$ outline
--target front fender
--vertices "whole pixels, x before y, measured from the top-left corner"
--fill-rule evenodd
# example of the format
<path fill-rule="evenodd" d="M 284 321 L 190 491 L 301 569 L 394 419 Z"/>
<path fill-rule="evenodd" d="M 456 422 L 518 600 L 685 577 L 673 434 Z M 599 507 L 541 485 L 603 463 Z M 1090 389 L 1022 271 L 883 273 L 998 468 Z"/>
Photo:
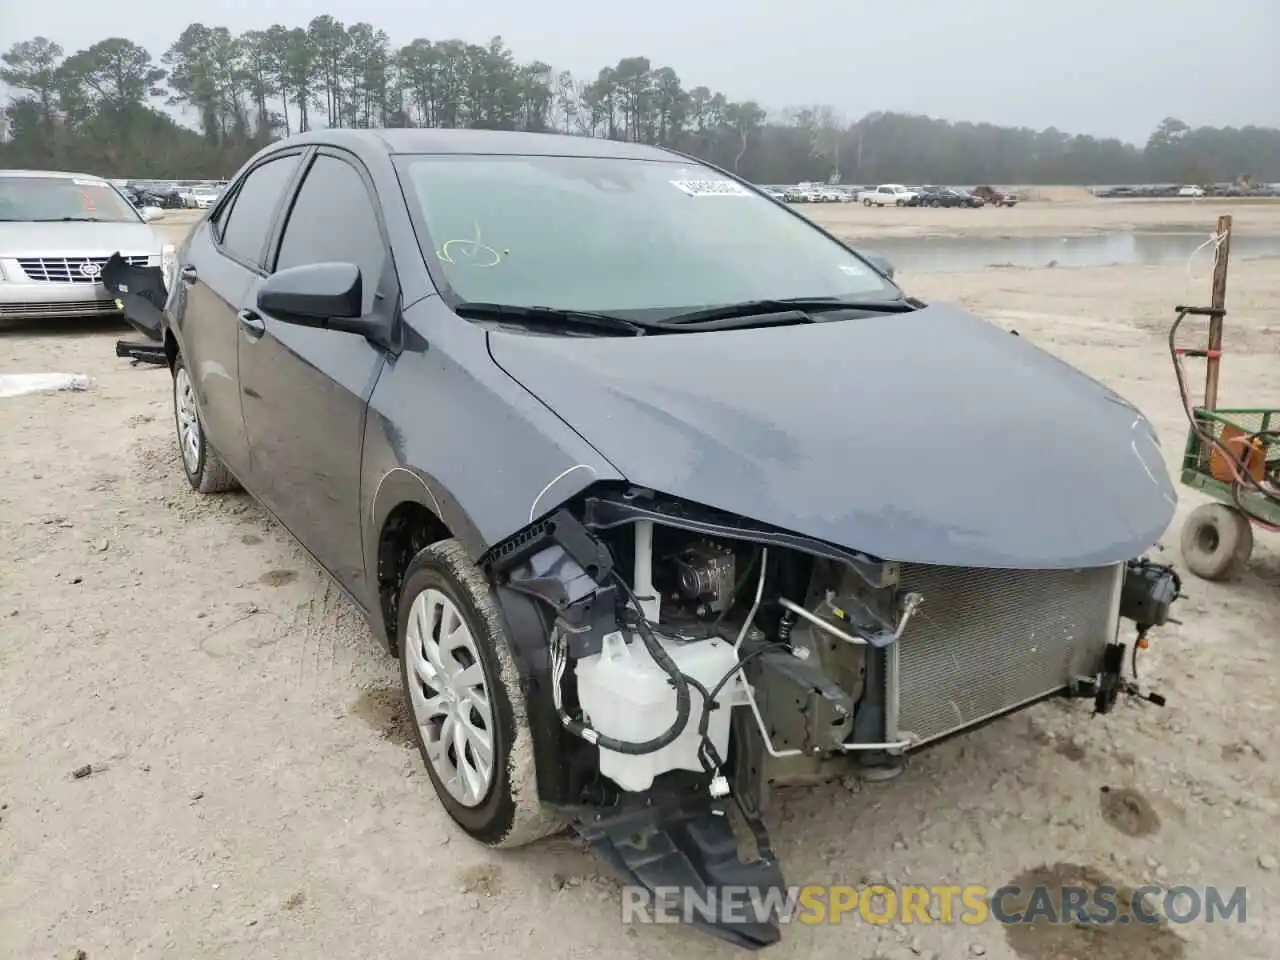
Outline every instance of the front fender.
<path fill-rule="evenodd" d="M 370 583 L 376 583 L 377 544 L 388 515 L 401 502 L 415 502 L 431 510 L 476 562 L 491 546 L 501 542 L 594 483 L 622 478 L 618 471 L 550 409 L 500 368 L 490 356 L 485 330 L 454 315 L 436 296 L 406 310 L 403 350 L 386 363 L 370 398 L 362 459 L 364 554 Z"/>

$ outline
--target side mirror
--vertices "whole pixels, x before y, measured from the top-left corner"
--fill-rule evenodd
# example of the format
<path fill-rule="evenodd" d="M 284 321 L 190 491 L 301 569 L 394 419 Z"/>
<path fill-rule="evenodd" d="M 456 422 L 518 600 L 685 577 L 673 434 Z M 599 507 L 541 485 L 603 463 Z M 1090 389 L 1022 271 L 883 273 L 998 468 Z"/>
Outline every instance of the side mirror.
<path fill-rule="evenodd" d="M 262 312 L 282 322 L 354 333 L 376 339 L 385 324 L 377 317 L 363 317 L 363 283 L 360 269 L 353 263 L 329 262 L 287 268 L 269 276 L 259 291 L 256 303 Z"/>
<path fill-rule="evenodd" d="M 880 255 L 862 250 L 857 250 L 856 253 L 865 260 L 884 276 L 889 279 L 893 279 L 895 273 L 895 269 L 887 259 Z"/>
<path fill-rule="evenodd" d="M 163 215 L 163 210 L 155 206 L 144 206 L 140 211 L 140 215 L 145 222 L 152 222 L 160 219 Z"/>

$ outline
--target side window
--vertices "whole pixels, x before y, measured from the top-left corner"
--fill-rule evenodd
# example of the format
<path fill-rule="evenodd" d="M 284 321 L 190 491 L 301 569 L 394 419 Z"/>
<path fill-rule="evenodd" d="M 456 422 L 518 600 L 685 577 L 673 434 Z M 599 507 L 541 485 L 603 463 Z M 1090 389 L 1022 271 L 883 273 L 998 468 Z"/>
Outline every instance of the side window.
<path fill-rule="evenodd" d="M 365 313 L 370 311 L 387 256 L 386 247 L 370 194 L 363 179 L 350 164 L 322 153 L 317 157 L 300 187 L 284 230 L 275 269 L 327 262 L 348 262 L 359 266 L 362 275 Z"/>
<path fill-rule="evenodd" d="M 229 210 L 221 219 L 220 241 L 227 251 L 249 262 L 258 262 L 267 238 L 275 208 L 297 167 L 299 156 L 295 154 L 269 160 L 253 169 L 241 184 Z"/>
<path fill-rule="evenodd" d="M 211 229 L 220 244 L 232 207 L 236 198 L 233 188 L 227 188 L 231 192 L 224 204 L 210 217 Z"/>

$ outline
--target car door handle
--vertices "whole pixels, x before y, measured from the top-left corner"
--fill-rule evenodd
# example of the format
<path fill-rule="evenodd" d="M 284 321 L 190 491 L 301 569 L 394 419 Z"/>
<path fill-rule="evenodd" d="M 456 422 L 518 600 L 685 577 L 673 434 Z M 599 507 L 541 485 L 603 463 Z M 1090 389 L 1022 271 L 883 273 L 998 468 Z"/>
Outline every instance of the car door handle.
<path fill-rule="evenodd" d="M 265 334 L 265 324 L 260 314 L 250 309 L 244 309 L 237 314 L 237 318 L 242 328 L 251 339 L 256 339 Z"/>
<path fill-rule="evenodd" d="M 184 265 L 181 270 L 181 277 L 184 282 L 191 283 L 195 283 L 198 279 L 198 273 L 196 269 L 193 265 Z"/>

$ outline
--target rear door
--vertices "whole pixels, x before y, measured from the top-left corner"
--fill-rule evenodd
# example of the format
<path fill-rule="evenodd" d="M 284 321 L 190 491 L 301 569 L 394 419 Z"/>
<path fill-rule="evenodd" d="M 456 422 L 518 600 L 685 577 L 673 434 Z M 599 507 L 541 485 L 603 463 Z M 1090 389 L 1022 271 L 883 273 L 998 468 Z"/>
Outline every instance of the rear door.
<path fill-rule="evenodd" d="M 295 536 L 356 596 L 364 596 L 364 566 L 360 509 L 360 464 L 367 403 L 386 354 L 360 335 L 287 323 L 252 306 L 244 311 L 254 322 L 241 324 L 238 350 L 244 414 L 257 492 Z M 364 287 L 364 312 L 391 314 L 398 308 L 399 290 L 375 190 L 360 161 L 342 151 L 323 149 L 312 158 L 284 220 L 272 271 L 322 262 L 348 262 L 359 266 Z M 255 301 L 260 281 L 249 289 L 245 304 Z"/>
<path fill-rule="evenodd" d="M 197 227 L 181 263 L 171 309 L 188 372 L 197 392 L 203 424 L 209 442 L 236 476 L 248 481 L 249 462 L 237 373 L 238 311 L 251 284 L 262 275 L 267 243 L 278 211 L 299 168 L 300 152 L 273 154 L 249 170 L 214 216 Z"/>

